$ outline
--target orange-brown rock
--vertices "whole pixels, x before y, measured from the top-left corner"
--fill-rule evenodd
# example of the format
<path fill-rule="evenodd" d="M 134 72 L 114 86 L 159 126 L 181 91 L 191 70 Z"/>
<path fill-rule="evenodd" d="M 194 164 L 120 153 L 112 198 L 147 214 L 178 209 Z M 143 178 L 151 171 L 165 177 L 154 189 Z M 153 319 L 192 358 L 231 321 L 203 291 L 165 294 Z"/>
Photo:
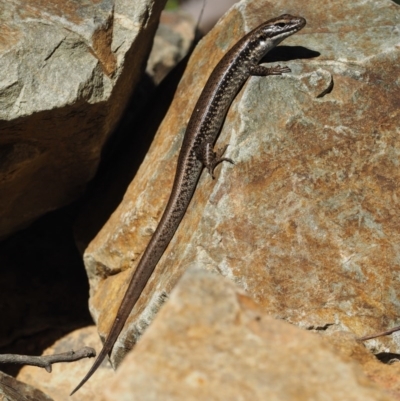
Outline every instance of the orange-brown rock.
<path fill-rule="evenodd" d="M 271 59 L 290 67 L 292 72 L 280 77 L 252 77 L 246 84 L 229 111 L 217 145 L 229 144 L 227 155 L 235 161 L 235 166 L 226 164 L 219 167 L 215 182 L 204 172 L 184 219 L 132 314 L 113 351 L 112 360 L 116 364 L 149 324 L 182 274 L 192 265 L 219 272 L 237 283 L 260 304 L 264 312 L 304 328 L 331 331 L 349 331 L 359 336 L 396 324 L 400 311 L 398 297 L 400 292 L 398 246 L 400 242 L 399 219 L 400 146 L 398 122 L 400 95 L 396 81 L 400 56 L 398 36 L 393 33 L 400 13 L 398 6 L 388 0 L 368 1 L 361 4 L 336 2 L 320 8 L 313 3 L 303 0 L 287 6 L 287 2 L 244 1 L 232 8 L 201 43 L 193 55 L 168 113 L 145 160 L 117 210 L 86 251 L 85 261 L 92 288 L 91 310 L 103 338 L 107 335 L 130 277 L 157 224 L 168 198 L 176 166 L 176 160 L 186 125 L 198 96 L 213 68 L 223 55 L 243 34 L 262 22 L 285 11 L 307 18 L 307 26 L 270 54 Z M 392 350 L 397 353 L 400 348 L 389 339 L 383 339 Z"/>
<path fill-rule="evenodd" d="M 162 309 L 152 325 L 123 363 L 103 393 L 102 401 L 137 399 L 143 401 L 159 400 L 174 401 L 182 400 L 189 401 L 200 400 L 307 401 L 311 400 L 350 401 L 390 401 L 394 398 L 370 382 L 356 363 L 341 357 L 334 348 L 316 334 L 307 332 L 284 322 L 276 320 L 265 314 L 252 301 L 227 280 L 203 270 L 190 269 L 184 276 L 173 293 L 167 305 Z"/>

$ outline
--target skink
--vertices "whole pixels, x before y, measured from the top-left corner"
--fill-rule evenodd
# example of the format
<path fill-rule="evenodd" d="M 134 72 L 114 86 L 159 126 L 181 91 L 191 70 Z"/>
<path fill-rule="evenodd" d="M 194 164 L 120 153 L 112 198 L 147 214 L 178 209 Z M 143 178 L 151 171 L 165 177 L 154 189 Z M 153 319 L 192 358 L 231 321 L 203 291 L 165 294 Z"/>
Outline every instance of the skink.
<path fill-rule="evenodd" d="M 288 67 L 276 66 L 269 68 L 258 64 L 265 54 L 287 37 L 297 32 L 305 26 L 306 22 L 304 18 L 285 14 L 267 21 L 248 33 L 229 50 L 217 65 L 208 80 L 195 106 L 186 130 L 178 160 L 175 177 L 170 197 L 161 219 L 136 269 L 133 274 L 110 331 L 101 351 L 90 370 L 71 394 L 75 393 L 92 375 L 111 351 L 129 315 L 140 296 L 160 259 L 178 227 L 186 211 L 194 192 L 202 170 L 206 167 L 212 178 L 215 167 L 222 161 L 232 162 L 232 160 L 222 157 L 226 147 L 214 153 L 213 147 L 231 103 L 247 79 L 252 76 L 280 75 L 291 71 Z"/>

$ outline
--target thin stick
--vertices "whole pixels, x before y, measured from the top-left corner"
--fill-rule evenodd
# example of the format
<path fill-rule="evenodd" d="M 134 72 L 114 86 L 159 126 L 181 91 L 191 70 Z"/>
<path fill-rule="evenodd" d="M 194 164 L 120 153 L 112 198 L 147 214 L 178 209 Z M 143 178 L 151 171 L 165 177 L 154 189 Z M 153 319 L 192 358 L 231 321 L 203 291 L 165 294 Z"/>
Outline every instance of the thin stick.
<path fill-rule="evenodd" d="M 389 335 L 397 331 L 400 331 L 400 326 L 397 326 L 393 328 L 392 329 L 374 334 L 366 336 L 361 337 L 356 340 L 362 341 L 365 341 L 371 339 L 372 339 L 383 336 Z"/>
<path fill-rule="evenodd" d="M 44 368 L 47 372 L 51 373 L 52 369 L 52 364 L 62 362 L 71 362 L 79 360 L 85 358 L 90 358 L 96 356 L 96 353 L 94 349 L 90 347 L 84 347 L 77 351 L 71 351 L 59 354 L 48 355 L 44 356 L 30 356 L 26 355 L 6 354 L 0 355 L 0 363 L 6 363 L 28 365 L 36 366 Z"/>
<path fill-rule="evenodd" d="M 207 1 L 205 0 L 203 0 L 202 8 L 199 15 L 196 25 L 195 30 L 195 32 L 199 30 L 199 28 L 203 15 L 206 5 Z"/>

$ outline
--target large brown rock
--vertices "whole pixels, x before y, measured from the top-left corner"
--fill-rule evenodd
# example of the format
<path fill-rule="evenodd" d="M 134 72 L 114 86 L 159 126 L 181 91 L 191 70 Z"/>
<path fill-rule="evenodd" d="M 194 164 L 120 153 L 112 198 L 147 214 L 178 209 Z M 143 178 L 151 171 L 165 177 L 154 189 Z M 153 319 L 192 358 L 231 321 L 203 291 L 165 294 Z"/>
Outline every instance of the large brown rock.
<path fill-rule="evenodd" d="M 148 0 L 140 2 L 103 0 L 94 2 L 77 0 L 59 1 L 18 0 L 0 3 L 0 239 L 28 224 L 36 218 L 51 210 L 66 204 L 77 197 L 94 174 L 99 163 L 103 146 L 118 122 L 128 100 L 144 70 L 160 14 L 166 0 Z"/>
<path fill-rule="evenodd" d="M 167 304 L 115 374 L 107 362 L 103 363 L 95 374 L 71 399 L 78 401 L 94 400 L 192 400 L 204 399 L 211 400 L 241 399 L 258 400 L 273 399 L 297 401 L 303 399 L 325 400 L 328 393 L 330 400 L 383 400 L 400 399 L 400 364 L 383 365 L 350 333 L 336 332 L 324 338 L 314 333 L 309 333 L 268 316 L 254 302 L 232 283 L 216 274 L 207 273 L 199 269 L 190 269 L 180 281 Z M 31 366 L 22 367 L 17 379 L 49 395 L 56 401 L 68 401 L 70 392 L 92 365 L 93 359 L 85 359 L 72 363 L 54 364 L 50 374 L 43 369 Z M 95 325 L 74 331 L 55 343 L 45 351 L 44 355 L 76 350 L 84 345 L 99 348 L 100 344 Z M 386 391 L 378 390 L 377 384 Z"/>
<path fill-rule="evenodd" d="M 191 59 L 171 107 L 137 175 L 126 193 L 124 200 L 86 251 L 85 262 L 91 285 L 91 311 L 97 322 L 100 335 L 105 338 L 112 323 L 128 281 L 158 222 L 169 195 L 176 165 L 176 160 L 186 125 L 198 96 L 214 66 L 232 45 L 247 32 L 262 22 L 285 11 L 307 18 L 307 27 L 287 40 L 271 57 L 278 62 L 289 66 L 293 72 L 280 77 L 252 77 L 231 106 L 216 147 L 229 143 L 227 155 L 235 161 L 235 166 L 225 164 L 217 169 L 218 179 L 214 181 L 204 172 L 184 219 L 129 319 L 113 351 L 112 361 L 116 364 L 149 324 L 182 274 L 193 265 L 216 271 L 236 282 L 257 301 L 265 312 L 304 328 L 331 331 L 343 330 L 362 335 L 396 323 L 399 315 L 400 271 L 398 252 L 400 219 L 399 214 L 400 149 L 398 120 L 400 93 L 396 84 L 400 54 L 398 35 L 394 34 L 400 13 L 399 7 L 389 0 L 332 3 L 327 11 L 326 4 L 303 1 L 294 2 L 289 9 L 286 2 L 243 1 L 231 9 L 198 47 Z M 399 352 L 400 347 L 383 338 L 392 351 Z"/>
<path fill-rule="evenodd" d="M 262 313 L 254 303 L 227 280 L 203 270 L 190 269 L 181 280 L 168 303 L 160 312 L 153 324 L 122 364 L 114 377 L 102 393 L 105 401 L 128 400 L 154 401 L 158 400 L 173 401 L 221 400 L 282 401 L 341 401 L 392 400 L 389 394 L 371 384 L 357 364 L 338 355 L 337 351 L 316 334 L 307 332 L 281 321 L 276 320 Z"/>

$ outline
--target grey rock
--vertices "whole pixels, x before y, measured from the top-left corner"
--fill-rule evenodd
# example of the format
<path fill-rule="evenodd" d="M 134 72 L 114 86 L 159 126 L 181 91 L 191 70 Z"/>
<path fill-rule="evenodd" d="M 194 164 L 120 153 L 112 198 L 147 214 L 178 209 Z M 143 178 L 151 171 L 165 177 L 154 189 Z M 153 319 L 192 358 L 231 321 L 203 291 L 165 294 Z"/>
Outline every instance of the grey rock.
<path fill-rule="evenodd" d="M 81 194 L 86 184 L 93 176 L 99 163 L 102 148 L 116 126 L 130 96 L 143 72 L 161 11 L 166 0 L 149 0 L 141 2 L 103 0 L 99 2 L 81 1 L 57 2 L 21 1 L 2 2 L 0 8 L 0 239 L 23 227 L 38 217 L 70 202 Z"/>

